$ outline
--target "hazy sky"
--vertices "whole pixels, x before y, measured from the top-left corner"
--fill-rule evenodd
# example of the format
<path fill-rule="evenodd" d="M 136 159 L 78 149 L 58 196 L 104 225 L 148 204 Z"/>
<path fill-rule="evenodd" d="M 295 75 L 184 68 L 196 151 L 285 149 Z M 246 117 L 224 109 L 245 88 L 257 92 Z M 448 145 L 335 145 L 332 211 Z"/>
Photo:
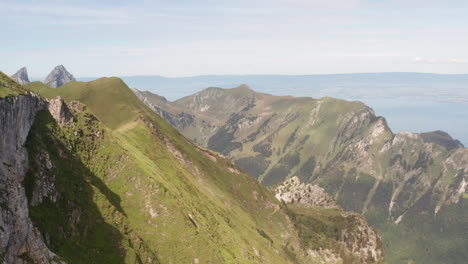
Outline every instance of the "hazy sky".
<path fill-rule="evenodd" d="M 0 20 L 2 32 L 0 36 L 0 70 L 13 74 L 20 66 L 27 66 L 31 76 L 45 76 L 56 64 L 63 64 L 76 76 L 144 75 L 185 76 L 205 74 L 303 74 L 402 71 L 446 73 L 468 73 L 468 0 L 367 0 L 231 0 L 113 1 L 53 1 L 49 0 L 33 1 L 0 1 Z"/>

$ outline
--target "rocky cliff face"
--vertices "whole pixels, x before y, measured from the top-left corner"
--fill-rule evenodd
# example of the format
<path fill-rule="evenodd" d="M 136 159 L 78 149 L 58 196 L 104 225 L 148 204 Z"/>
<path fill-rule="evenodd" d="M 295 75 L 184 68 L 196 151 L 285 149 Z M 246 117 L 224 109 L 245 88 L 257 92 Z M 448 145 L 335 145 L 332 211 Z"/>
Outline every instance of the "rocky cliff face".
<path fill-rule="evenodd" d="M 65 103 L 61 97 L 57 97 L 57 98 L 50 100 L 49 103 L 48 109 L 53 118 L 55 119 L 60 126 L 65 126 L 71 124 L 73 121 L 73 116 L 67 105 Z"/>
<path fill-rule="evenodd" d="M 76 81 L 72 74 L 69 73 L 63 65 L 60 65 L 55 67 L 52 71 L 46 78 L 44 82 L 46 85 L 52 88 L 57 88 L 63 85 L 72 81 Z"/>
<path fill-rule="evenodd" d="M 19 69 L 15 74 L 11 76 L 16 82 L 22 85 L 24 85 L 30 83 L 28 76 L 28 73 L 26 67 L 22 67 L 24 68 Z"/>
<path fill-rule="evenodd" d="M 0 253 L 4 263 L 29 263 L 31 259 L 35 263 L 58 263 L 60 262 L 54 253 L 49 250 L 45 244 L 39 232 L 33 225 L 29 217 L 28 202 L 23 184 L 24 178 L 29 166 L 28 155 L 25 144 L 29 131 L 35 119 L 37 112 L 41 110 L 47 109 L 48 103 L 31 94 L 14 97 L 7 97 L 0 100 L 0 191 L 0 202 L 1 206 L 0 223 Z"/>
<path fill-rule="evenodd" d="M 169 102 L 164 97 L 152 94 L 148 92 L 144 92 L 133 89 L 135 90 L 132 90 L 139 99 L 143 102 L 151 109 L 155 112 L 162 117 L 173 126 L 181 126 L 186 127 L 190 125 L 194 121 L 194 117 L 192 115 L 182 112 L 174 115 L 169 112 L 158 106 L 163 105 L 168 106 Z M 152 97 L 150 101 L 147 96 Z"/>
<path fill-rule="evenodd" d="M 392 263 L 410 259 L 432 263 L 439 263 L 445 255 L 441 245 L 451 244 L 455 253 L 451 264 L 468 257 L 467 253 L 449 236 L 455 236 L 466 245 L 468 238 L 455 231 L 466 228 L 468 213 L 466 209 L 468 173 L 468 159 L 466 155 L 468 149 L 445 133 L 440 131 L 420 134 L 405 132 L 393 134 L 383 117 L 376 116 L 372 109 L 361 103 L 328 98 L 315 99 L 278 96 L 257 93 L 245 87 L 229 89 L 210 88 L 174 102 L 159 103 L 148 94 L 142 96 L 166 113 L 162 118 L 172 119 L 175 126 L 180 132 L 197 143 L 228 156 L 240 167 L 267 186 L 273 186 L 296 175 L 303 182 L 317 184 L 331 195 L 345 209 L 364 214 L 371 224 L 381 229 L 388 244 L 387 256 Z M 421 239 L 429 232 L 435 236 L 426 243 L 411 243 L 415 248 L 400 247 L 417 236 Z M 193 116 L 191 124 L 179 124 L 174 117 L 182 113 Z M 417 231 L 399 233 L 406 228 Z"/>

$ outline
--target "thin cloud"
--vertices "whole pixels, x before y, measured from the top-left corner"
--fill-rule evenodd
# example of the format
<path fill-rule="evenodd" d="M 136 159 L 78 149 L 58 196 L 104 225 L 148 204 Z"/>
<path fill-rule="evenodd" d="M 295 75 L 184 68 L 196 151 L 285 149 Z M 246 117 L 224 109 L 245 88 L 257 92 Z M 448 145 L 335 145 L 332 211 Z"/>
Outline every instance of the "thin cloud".
<path fill-rule="evenodd" d="M 455 63 L 468 64 L 468 59 L 450 59 L 450 62 Z"/>
<path fill-rule="evenodd" d="M 94 8 L 79 7 L 71 5 L 52 5 L 48 4 L 44 5 L 36 5 L 14 4 L 4 4 L 0 3 L 0 10 L 4 13 L 12 13 L 26 14 L 47 17 L 73 18 L 104 19 L 109 19 L 113 20 L 120 19 L 120 20 L 127 19 L 130 17 L 126 9 L 116 8 L 106 8 L 102 9 Z"/>
<path fill-rule="evenodd" d="M 411 60 L 415 63 L 424 63 L 429 64 L 444 63 L 463 64 L 468 64 L 468 59 L 464 59 L 454 58 L 448 59 L 432 58 L 428 58 L 416 57 Z"/>
<path fill-rule="evenodd" d="M 287 5 L 308 6 L 328 8 L 339 8 L 337 9 L 346 8 L 350 8 L 357 7 L 365 1 L 361 0 L 267 0 L 257 0 L 257 2 L 264 3 L 269 3 L 267 4 L 275 3 L 283 5 Z"/>

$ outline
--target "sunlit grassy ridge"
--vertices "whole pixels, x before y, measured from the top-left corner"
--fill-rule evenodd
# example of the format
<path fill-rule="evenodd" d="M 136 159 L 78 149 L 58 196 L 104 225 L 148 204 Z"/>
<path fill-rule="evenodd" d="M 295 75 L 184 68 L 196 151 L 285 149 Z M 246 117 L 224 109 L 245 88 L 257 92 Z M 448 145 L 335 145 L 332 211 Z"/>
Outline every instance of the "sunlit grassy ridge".
<path fill-rule="evenodd" d="M 136 117 L 140 111 L 144 111 L 144 107 L 133 94 L 131 90 L 125 85 L 121 79 L 114 77 L 112 78 L 104 78 L 89 82 L 71 82 L 65 85 L 55 89 L 50 88 L 40 82 L 35 82 L 25 86 L 30 89 L 49 99 L 60 96 L 69 101 L 74 100 L 82 102 L 89 107 L 92 112 L 112 130 L 130 121 Z"/>

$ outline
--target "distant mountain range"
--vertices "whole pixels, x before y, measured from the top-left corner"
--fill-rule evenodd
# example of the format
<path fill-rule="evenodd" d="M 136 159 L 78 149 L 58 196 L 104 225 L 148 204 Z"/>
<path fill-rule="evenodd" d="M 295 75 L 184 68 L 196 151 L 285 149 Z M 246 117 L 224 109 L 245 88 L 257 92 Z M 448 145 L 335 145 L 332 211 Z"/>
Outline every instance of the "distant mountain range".
<path fill-rule="evenodd" d="M 274 186 L 294 176 L 306 183 L 318 184 L 330 194 L 346 209 L 364 214 L 374 226 L 382 231 L 386 248 L 387 259 L 391 263 L 406 263 L 411 260 L 422 263 L 461 263 L 468 258 L 466 247 L 468 243 L 466 229 L 468 225 L 467 194 L 468 178 L 468 149 L 445 132 L 439 131 L 418 134 L 407 132 L 394 134 L 383 117 L 376 116 L 373 110 L 361 102 L 343 100 L 327 97 L 316 99 L 307 97 L 276 96 L 254 91 L 245 85 L 233 89 L 209 88 L 173 102 L 168 101 L 163 97 L 146 92 L 135 91 L 141 100 L 180 131 L 184 135 L 196 143 L 227 156 L 237 165 L 267 186 Z"/>
<path fill-rule="evenodd" d="M 145 90 L 164 95 L 169 100 L 175 100 L 209 87 L 236 87 L 243 84 L 247 84 L 257 91 L 282 95 L 319 97 L 328 96 L 338 97 L 343 99 L 364 98 L 373 98 L 410 97 L 450 102 L 463 102 L 468 103 L 468 78 L 468 74 L 445 74 L 392 72 L 387 73 L 366 73 L 344 74 L 302 75 L 210 75 L 186 77 L 138 76 L 120 76 L 130 87 Z M 86 81 L 97 79 L 94 77 L 88 78 L 79 78 L 79 80 Z"/>

